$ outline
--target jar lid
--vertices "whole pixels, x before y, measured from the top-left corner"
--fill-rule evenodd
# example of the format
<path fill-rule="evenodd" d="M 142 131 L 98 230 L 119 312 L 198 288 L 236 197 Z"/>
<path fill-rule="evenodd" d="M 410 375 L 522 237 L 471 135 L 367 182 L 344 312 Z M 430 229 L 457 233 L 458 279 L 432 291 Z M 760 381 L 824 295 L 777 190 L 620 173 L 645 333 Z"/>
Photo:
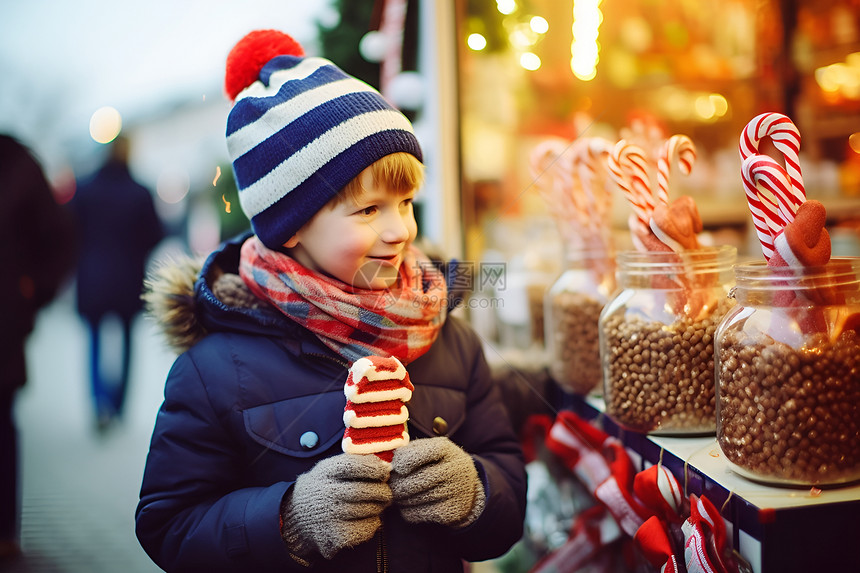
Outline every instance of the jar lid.
<path fill-rule="evenodd" d="M 737 258 L 737 250 L 734 246 L 724 245 L 719 247 L 709 247 L 678 252 L 628 251 L 622 251 L 617 254 L 617 262 L 620 273 L 628 273 L 640 275 L 659 275 L 695 272 L 720 273 L 730 271 Z"/>
<path fill-rule="evenodd" d="M 860 288 L 860 257 L 833 257 L 828 264 L 819 266 L 794 266 L 772 267 L 763 261 L 746 262 L 735 266 L 734 271 L 737 288 L 741 290 L 796 291 L 821 289 L 825 287 L 846 293 L 857 292 Z"/>

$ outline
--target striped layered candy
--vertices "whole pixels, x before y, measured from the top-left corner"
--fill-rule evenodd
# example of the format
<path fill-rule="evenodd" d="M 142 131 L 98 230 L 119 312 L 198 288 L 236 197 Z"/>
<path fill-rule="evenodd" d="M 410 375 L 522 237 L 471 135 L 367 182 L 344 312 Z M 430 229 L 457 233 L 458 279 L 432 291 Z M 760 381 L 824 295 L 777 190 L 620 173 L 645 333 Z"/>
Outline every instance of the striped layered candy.
<path fill-rule="evenodd" d="M 355 361 L 350 369 L 344 390 L 347 401 L 343 417 L 346 428 L 342 442 L 343 452 L 357 454 L 374 454 L 386 462 L 391 462 L 394 449 L 410 442 L 407 428 L 408 412 L 405 403 L 411 399 L 414 388 L 402 363 L 395 357 L 368 356 Z"/>

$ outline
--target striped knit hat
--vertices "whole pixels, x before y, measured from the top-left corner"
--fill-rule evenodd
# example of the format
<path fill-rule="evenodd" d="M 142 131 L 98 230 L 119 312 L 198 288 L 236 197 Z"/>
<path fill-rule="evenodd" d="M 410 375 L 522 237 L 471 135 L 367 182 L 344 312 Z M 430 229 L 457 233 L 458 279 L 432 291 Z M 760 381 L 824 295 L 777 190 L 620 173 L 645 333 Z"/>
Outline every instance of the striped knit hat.
<path fill-rule="evenodd" d="M 305 57 L 302 47 L 290 36 L 274 30 L 259 30 L 250 33 L 237 43 L 227 58 L 225 91 L 234 104 L 227 121 L 227 144 L 239 193 L 240 203 L 256 234 L 268 248 L 277 249 L 287 241 L 333 197 L 363 170 L 384 156 L 405 151 L 422 160 L 421 150 L 408 119 L 393 107 L 371 86 L 347 74 L 324 58 Z"/>

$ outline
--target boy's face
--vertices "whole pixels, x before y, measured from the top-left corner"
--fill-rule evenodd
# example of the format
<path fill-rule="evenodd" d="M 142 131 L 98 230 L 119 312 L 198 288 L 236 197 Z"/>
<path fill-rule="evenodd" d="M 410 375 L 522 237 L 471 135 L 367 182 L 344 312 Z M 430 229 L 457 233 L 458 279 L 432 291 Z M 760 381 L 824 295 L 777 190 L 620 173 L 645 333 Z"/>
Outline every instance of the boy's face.
<path fill-rule="evenodd" d="M 416 190 L 400 193 L 375 185 L 368 169 L 359 175 L 364 191 L 358 194 L 355 200 L 347 199 L 331 208 L 325 207 L 320 211 L 283 246 L 291 248 L 292 257 L 308 268 L 328 275 L 359 288 L 382 289 L 392 286 L 396 281 L 408 247 L 416 237 L 417 229 L 412 203 Z"/>

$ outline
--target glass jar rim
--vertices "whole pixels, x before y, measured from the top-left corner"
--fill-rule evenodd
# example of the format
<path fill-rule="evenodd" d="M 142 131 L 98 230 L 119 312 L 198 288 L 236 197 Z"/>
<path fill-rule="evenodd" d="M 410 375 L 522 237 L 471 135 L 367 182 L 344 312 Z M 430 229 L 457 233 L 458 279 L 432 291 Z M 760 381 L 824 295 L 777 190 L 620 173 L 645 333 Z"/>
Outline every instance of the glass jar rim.
<path fill-rule="evenodd" d="M 860 290 L 860 257 L 833 257 L 826 265 L 812 266 L 807 267 L 801 266 L 769 267 L 765 261 L 750 261 L 734 265 L 734 271 L 736 287 L 741 290 L 791 290 L 820 288 L 824 279 L 828 287 L 849 287 L 855 284 Z"/>
<path fill-rule="evenodd" d="M 566 245 L 562 248 L 564 260 L 584 260 L 607 259 L 614 259 L 616 255 L 616 250 L 612 245 L 598 246 L 576 246 Z"/>
<path fill-rule="evenodd" d="M 678 252 L 661 252 L 629 250 L 619 252 L 616 257 L 619 268 L 631 272 L 645 274 L 658 274 L 667 272 L 667 270 L 680 267 L 711 272 L 730 271 L 735 262 L 737 255 L 737 248 L 728 244 L 714 247 L 706 247 Z"/>

